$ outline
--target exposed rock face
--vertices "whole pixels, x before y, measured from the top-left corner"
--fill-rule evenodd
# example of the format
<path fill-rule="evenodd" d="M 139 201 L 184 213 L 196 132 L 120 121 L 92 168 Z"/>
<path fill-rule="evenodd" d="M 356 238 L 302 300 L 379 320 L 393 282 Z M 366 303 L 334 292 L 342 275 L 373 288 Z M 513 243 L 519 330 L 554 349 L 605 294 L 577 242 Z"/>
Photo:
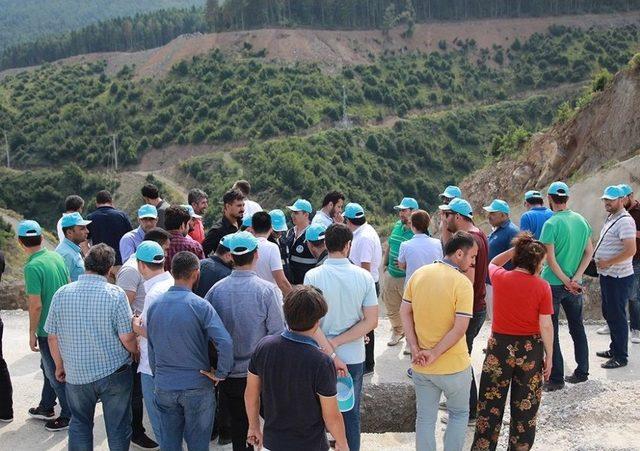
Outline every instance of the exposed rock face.
<path fill-rule="evenodd" d="M 13 310 L 18 309 L 27 310 L 26 296 L 23 283 L 11 283 L 3 282 L 0 286 L 0 310 Z"/>
<path fill-rule="evenodd" d="M 407 382 L 372 384 L 365 384 L 363 388 L 363 394 L 361 402 L 361 429 L 363 433 L 402 432 L 415 432 L 415 420 L 416 416 L 415 405 L 415 393 L 413 385 L 407 377 Z"/>

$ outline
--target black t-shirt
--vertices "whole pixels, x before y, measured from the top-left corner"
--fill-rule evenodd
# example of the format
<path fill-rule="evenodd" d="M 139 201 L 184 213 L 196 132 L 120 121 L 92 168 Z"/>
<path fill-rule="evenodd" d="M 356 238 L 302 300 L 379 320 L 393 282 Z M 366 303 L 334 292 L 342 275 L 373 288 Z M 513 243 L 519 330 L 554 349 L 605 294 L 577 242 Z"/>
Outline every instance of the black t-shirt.
<path fill-rule="evenodd" d="M 320 403 L 318 395 L 327 397 L 336 396 L 336 372 L 331 358 L 311 344 L 297 342 L 279 335 L 264 337 L 258 344 L 249 364 L 249 372 L 260 377 L 262 386 L 261 395 L 265 418 L 264 433 L 264 446 L 271 451 L 328 451 L 328 446 Z"/>

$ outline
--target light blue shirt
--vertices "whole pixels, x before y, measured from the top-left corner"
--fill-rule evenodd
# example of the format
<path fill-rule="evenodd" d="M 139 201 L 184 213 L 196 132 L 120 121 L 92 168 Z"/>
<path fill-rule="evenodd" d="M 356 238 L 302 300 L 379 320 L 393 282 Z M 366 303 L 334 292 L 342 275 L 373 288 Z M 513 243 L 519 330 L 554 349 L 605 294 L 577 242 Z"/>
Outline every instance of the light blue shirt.
<path fill-rule="evenodd" d="M 56 252 L 61 255 L 69 271 L 71 281 L 73 282 L 77 281 L 80 275 L 84 274 L 85 270 L 84 265 L 84 261 L 80 247 L 65 237 L 63 241 L 56 247 Z"/>
<path fill-rule="evenodd" d="M 130 256 L 134 254 L 137 248 L 144 239 L 145 233 L 140 226 L 124 234 L 120 240 L 119 245 L 121 257 L 123 263 L 127 261 Z"/>
<path fill-rule="evenodd" d="M 364 318 L 363 308 L 378 305 L 375 283 L 370 273 L 364 269 L 353 264 L 346 258 L 328 258 L 322 266 L 312 269 L 306 273 L 304 284 L 313 286 L 321 290 L 329 307 L 327 315 L 321 321 L 321 329 L 328 338 L 333 338 L 345 332 Z M 365 361 L 365 351 L 364 336 L 351 342 L 343 344 L 336 349 L 336 354 L 347 364 L 358 364 Z"/>
<path fill-rule="evenodd" d="M 125 292 L 119 287 L 108 283 L 105 277 L 92 274 L 79 275 L 78 281 L 63 286 L 54 295 L 45 328 L 48 334 L 57 336 L 60 350 L 66 373 L 66 382 L 76 385 L 88 384 L 108 376 L 130 361 L 130 355 L 121 342 L 119 335 L 132 332 L 131 318 L 132 314 Z"/>
<path fill-rule="evenodd" d="M 435 261 L 443 259 L 443 254 L 442 243 L 437 239 L 430 237 L 422 233 L 414 235 L 410 240 L 402 242 L 399 249 L 398 262 L 406 264 L 406 269 L 405 286 L 415 271 L 425 265 L 434 263 Z"/>

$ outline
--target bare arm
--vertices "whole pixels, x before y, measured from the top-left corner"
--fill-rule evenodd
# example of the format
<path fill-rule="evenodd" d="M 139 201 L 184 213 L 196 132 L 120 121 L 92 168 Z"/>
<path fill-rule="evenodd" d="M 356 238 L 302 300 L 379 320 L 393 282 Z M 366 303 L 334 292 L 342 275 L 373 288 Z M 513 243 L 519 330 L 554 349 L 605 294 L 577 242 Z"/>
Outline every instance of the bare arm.
<path fill-rule="evenodd" d="M 555 257 L 555 246 L 552 244 L 544 244 L 547 251 L 546 259 L 547 257 L 547 264 L 552 271 L 556 276 L 566 287 L 570 287 L 571 283 L 570 279 L 563 271 L 560 267 Z"/>
<path fill-rule="evenodd" d="M 364 269 L 368 271 L 369 272 L 371 272 L 371 262 L 361 262 L 360 266 Z"/>
<path fill-rule="evenodd" d="M 319 396 L 323 419 L 327 430 L 329 431 L 336 441 L 336 450 L 342 451 L 344 450 L 348 450 L 348 446 L 346 436 L 345 427 L 342 415 L 339 409 L 336 396 L 330 397 Z"/>
<path fill-rule="evenodd" d="M 572 280 L 578 281 L 582 279 L 584 272 L 590 263 L 594 252 L 594 248 L 593 244 L 590 239 L 589 239 L 585 248 L 581 262 L 575 274 L 573 275 Z"/>
<path fill-rule="evenodd" d="M 515 248 L 511 248 L 506 251 L 496 256 L 492 259 L 490 263 L 497 266 L 501 267 L 503 266 L 510 261 L 511 261 L 515 252 Z"/>
<path fill-rule="evenodd" d="M 635 255 L 636 251 L 636 242 L 635 238 L 628 239 L 622 240 L 623 244 L 623 251 L 619 254 L 612 258 L 607 260 L 601 260 L 597 262 L 599 267 L 606 267 L 621 263 L 631 258 Z"/>
<path fill-rule="evenodd" d="M 273 271 L 272 270 L 272 274 L 277 285 L 282 292 L 283 296 L 285 296 L 293 289 L 290 283 L 287 279 L 282 269 Z"/>
<path fill-rule="evenodd" d="M 411 303 L 403 300 L 401 304 L 399 313 L 401 318 L 403 329 L 405 333 L 405 337 L 410 348 L 413 356 L 417 356 L 419 349 L 417 337 L 415 331 L 413 314 L 412 305 Z"/>
<path fill-rule="evenodd" d="M 539 323 L 545 352 L 544 363 L 544 374 L 545 380 L 548 380 L 550 376 L 552 367 L 554 333 L 551 315 L 539 315 Z"/>
<path fill-rule="evenodd" d="M 135 354 L 138 352 L 137 341 L 135 334 L 136 333 L 130 332 L 131 333 L 119 334 L 120 341 L 123 345 L 130 353 Z"/>
<path fill-rule="evenodd" d="M 398 259 L 397 264 L 398 268 L 402 270 L 406 270 L 406 265 L 407 267 L 406 263 L 402 262 L 401 263 Z"/>
<path fill-rule="evenodd" d="M 260 377 L 248 371 L 247 376 L 247 382 L 244 397 L 245 407 L 248 419 L 248 423 L 247 442 L 259 448 L 262 444 L 262 437 L 260 419 L 260 404 L 261 381 Z"/>
<path fill-rule="evenodd" d="M 55 375 L 56 379 L 60 382 L 64 382 L 66 377 L 64 369 L 64 365 L 59 348 L 58 340 L 56 335 L 48 334 L 48 343 L 51 355 L 55 363 Z"/>
<path fill-rule="evenodd" d="M 29 320 L 29 331 L 30 347 L 33 352 L 38 352 L 38 349 L 36 335 L 41 314 L 42 308 L 41 297 L 38 295 L 29 295 L 28 298 Z"/>
<path fill-rule="evenodd" d="M 130 305 L 133 305 L 134 300 L 135 302 L 136 293 L 137 292 L 133 291 L 125 290 L 125 293 Z"/>
<path fill-rule="evenodd" d="M 335 348 L 332 344 L 326 337 L 324 333 L 320 327 L 318 327 L 315 334 L 314 333 L 314 338 L 316 341 L 327 355 L 332 356 L 335 352 Z M 348 373 L 348 369 L 345 363 L 337 356 L 333 356 L 334 365 L 336 369 L 338 376 L 344 376 Z"/>
<path fill-rule="evenodd" d="M 378 324 L 378 306 L 363 307 L 364 318 L 349 329 L 341 334 L 330 340 L 333 346 L 337 347 L 343 344 L 351 342 L 363 337 L 376 328 Z"/>
<path fill-rule="evenodd" d="M 389 263 L 389 246 L 385 247 L 383 255 L 383 267 L 386 269 Z"/>

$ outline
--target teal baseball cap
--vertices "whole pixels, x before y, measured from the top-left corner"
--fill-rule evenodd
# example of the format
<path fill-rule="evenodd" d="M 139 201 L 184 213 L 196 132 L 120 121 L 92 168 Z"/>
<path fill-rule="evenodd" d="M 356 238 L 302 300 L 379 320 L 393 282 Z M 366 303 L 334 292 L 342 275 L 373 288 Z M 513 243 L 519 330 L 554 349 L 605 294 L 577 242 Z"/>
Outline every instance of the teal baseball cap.
<path fill-rule="evenodd" d="M 626 184 L 622 184 L 617 186 L 623 191 L 624 196 L 627 196 L 634 193 L 633 189 L 630 185 Z"/>
<path fill-rule="evenodd" d="M 568 197 L 570 192 L 568 185 L 565 183 L 560 181 L 556 181 L 551 184 L 548 189 L 547 192 L 548 195 L 554 195 Z"/>
<path fill-rule="evenodd" d="M 473 213 L 472 208 L 469 202 L 463 199 L 459 198 L 455 198 L 448 204 L 439 206 L 439 209 L 443 211 L 451 211 L 471 219 L 473 219 Z"/>
<path fill-rule="evenodd" d="M 184 204 L 179 206 L 187 210 L 191 218 L 201 219 L 203 217 L 200 215 L 196 214 L 192 206 L 187 204 Z"/>
<path fill-rule="evenodd" d="M 79 212 L 75 212 L 70 214 L 64 215 L 61 220 L 61 226 L 62 228 L 78 226 L 85 226 L 91 223 L 93 221 L 84 220 Z"/>
<path fill-rule="evenodd" d="M 361 218 L 365 216 L 365 212 L 363 208 L 360 204 L 356 203 L 350 203 L 345 206 L 344 212 L 344 217 L 350 219 L 356 219 Z"/>
<path fill-rule="evenodd" d="M 288 209 L 295 212 L 302 211 L 309 213 L 311 213 L 313 209 L 312 210 L 312 206 L 310 202 L 304 199 L 299 199 L 295 201 L 295 203 L 291 206 L 287 206 Z"/>
<path fill-rule="evenodd" d="M 158 219 L 158 215 L 156 207 L 152 205 L 148 204 L 143 204 L 138 210 L 137 215 L 139 219 L 148 218 Z"/>
<path fill-rule="evenodd" d="M 42 236 L 42 230 L 40 226 L 36 221 L 32 220 L 23 220 L 18 224 L 17 233 L 18 237 L 25 237 Z"/>
<path fill-rule="evenodd" d="M 613 200 L 625 197 L 624 191 L 617 185 L 614 185 L 606 187 L 601 198 L 602 199 L 609 200 Z"/>
<path fill-rule="evenodd" d="M 404 198 L 403 198 L 400 204 L 394 207 L 395 210 L 400 210 L 409 209 L 414 210 L 419 208 L 418 202 L 414 198 L 406 197 Z"/>
<path fill-rule="evenodd" d="M 529 190 L 531 191 L 527 191 L 524 196 L 525 201 L 527 201 L 531 199 L 542 199 L 543 197 L 540 191 L 534 190 Z"/>
<path fill-rule="evenodd" d="M 483 207 L 484 210 L 490 213 L 493 212 L 500 212 L 509 215 L 510 213 L 510 208 L 508 204 L 508 203 L 503 200 L 497 199 L 496 199 L 488 206 Z"/>
<path fill-rule="evenodd" d="M 227 234 L 220 239 L 219 245 L 221 245 L 227 249 L 229 249 L 229 245 L 231 237 L 235 234 Z"/>
<path fill-rule="evenodd" d="M 327 228 L 324 224 L 320 223 L 314 223 L 309 226 L 306 230 L 305 235 L 305 240 L 314 242 L 321 241 L 325 239 L 325 233 Z"/>
<path fill-rule="evenodd" d="M 447 186 L 445 190 L 439 195 L 450 199 L 456 198 L 460 198 L 462 197 L 462 193 L 460 188 L 459 187 L 454 185 L 449 185 L 451 186 Z"/>
<path fill-rule="evenodd" d="M 228 247 L 233 255 L 243 255 L 253 251 L 258 248 L 258 240 L 255 236 L 250 233 L 246 231 L 242 231 L 231 235 L 228 239 L 225 240 L 225 247 Z"/>
<path fill-rule="evenodd" d="M 242 220 L 242 226 L 247 228 L 252 227 L 252 216 L 248 215 L 246 216 L 244 216 Z"/>
<path fill-rule="evenodd" d="M 160 244 L 154 241 L 147 240 L 142 242 L 141 242 L 136 251 L 135 255 L 137 260 L 147 263 L 152 263 L 159 264 L 164 262 L 165 258 L 164 251 Z"/>
<path fill-rule="evenodd" d="M 347 374 L 347 376 L 337 378 L 337 384 L 336 386 L 338 405 L 341 412 L 345 412 L 349 411 L 353 409 L 355 404 L 355 400 L 354 385 L 353 380 L 350 374 Z"/>
<path fill-rule="evenodd" d="M 283 211 L 279 209 L 274 209 L 269 212 L 271 219 L 272 223 L 272 227 L 275 232 L 284 232 L 288 231 L 287 223 L 286 222 L 286 217 Z"/>

